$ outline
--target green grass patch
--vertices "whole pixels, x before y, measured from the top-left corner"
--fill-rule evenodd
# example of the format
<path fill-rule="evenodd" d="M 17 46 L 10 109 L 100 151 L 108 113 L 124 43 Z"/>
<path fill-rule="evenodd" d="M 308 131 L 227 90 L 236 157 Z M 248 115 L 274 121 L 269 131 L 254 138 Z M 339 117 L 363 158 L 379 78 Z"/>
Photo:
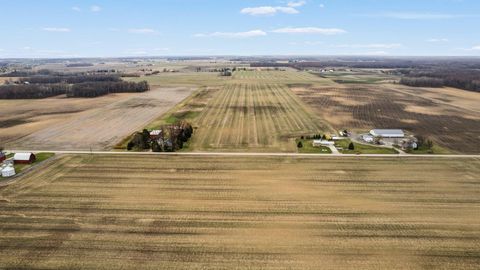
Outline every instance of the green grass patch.
<path fill-rule="evenodd" d="M 453 153 L 449 150 L 440 146 L 434 144 L 432 148 L 430 149 L 424 146 L 419 147 L 417 150 L 410 150 L 406 151 L 407 153 L 412 154 L 433 154 L 431 155 L 438 154 L 451 154 Z"/>
<path fill-rule="evenodd" d="M 375 146 L 356 143 L 354 141 L 354 150 L 350 150 L 348 149 L 349 145 L 351 142 L 351 140 L 341 140 L 336 142 L 336 147 L 338 148 L 342 148 L 342 150 L 338 150 L 342 153 L 345 154 L 397 154 L 399 153 L 395 149 Z"/>
<path fill-rule="evenodd" d="M 43 152 L 35 154 L 36 158 L 36 161 L 32 164 L 16 164 L 14 165 L 15 171 L 17 174 L 20 173 L 25 170 L 48 159 L 54 156 L 56 154 L 52 153 L 46 152 Z"/>
<path fill-rule="evenodd" d="M 297 146 L 298 152 L 298 153 L 317 154 L 331 154 L 332 152 L 330 149 L 330 148 L 324 146 L 316 147 L 313 146 L 313 140 L 304 140 L 298 139 L 295 141 L 295 145 L 298 145 L 299 142 L 302 142 L 303 146 L 302 148 L 298 148 Z"/>

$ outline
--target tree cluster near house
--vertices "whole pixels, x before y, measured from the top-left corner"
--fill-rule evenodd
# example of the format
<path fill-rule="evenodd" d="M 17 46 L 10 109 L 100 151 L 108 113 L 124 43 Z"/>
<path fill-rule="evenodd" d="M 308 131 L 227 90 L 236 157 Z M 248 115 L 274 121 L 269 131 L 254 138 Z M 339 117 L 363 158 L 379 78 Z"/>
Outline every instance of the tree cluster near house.
<path fill-rule="evenodd" d="M 130 141 L 127 145 L 127 150 L 138 150 L 142 151 L 150 149 L 153 152 L 174 152 L 183 149 L 185 143 L 190 139 L 193 134 L 193 129 L 192 125 L 186 122 L 180 122 L 175 124 L 162 126 L 160 129 L 152 131 L 145 129 L 141 132 L 135 133 Z"/>

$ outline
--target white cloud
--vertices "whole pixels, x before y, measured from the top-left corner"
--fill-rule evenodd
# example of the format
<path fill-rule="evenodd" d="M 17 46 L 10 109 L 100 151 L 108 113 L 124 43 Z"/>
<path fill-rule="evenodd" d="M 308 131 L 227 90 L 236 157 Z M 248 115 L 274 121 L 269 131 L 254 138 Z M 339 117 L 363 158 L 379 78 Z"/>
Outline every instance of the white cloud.
<path fill-rule="evenodd" d="M 430 38 L 432 39 L 428 39 L 427 42 L 438 43 L 445 42 L 449 42 L 449 40 L 445 38 Z"/>
<path fill-rule="evenodd" d="M 324 4 L 320 4 L 319 6 L 320 8 L 324 8 L 326 6 Z"/>
<path fill-rule="evenodd" d="M 387 44 L 375 43 L 373 44 L 345 44 L 336 46 L 334 47 L 343 48 L 361 48 L 380 49 L 389 49 L 398 48 L 404 46 L 401 44 L 395 43 Z"/>
<path fill-rule="evenodd" d="M 472 46 L 471 50 L 480 50 L 480 45 L 478 45 L 473 47 Z"/>
<path fill-rule="evenodd" d="M 73 6 L 72 9 L 72 10 L 77 12 L 81 12 L 83 10 L 81 8 L 77 6 Z"/>
<path fill-rule="evenodd" d="M 261 30 L 250 30 L 252 31 L 240 32 L 216 32 L 204 34 L 197 34 L 193 36 L 198 37 L 215 37 L 234 38 L 249 38 L 256 37 L 265 36 L 268 34 L 267 33 Z"/>
<path fill-rule="evenodd" d="M 299 12 L 298 10 L 292 7 L 280 7 L 266 6 L 262 6 L 260 7 L 251 7 L 245 8 L 241 10 L 241 13 L 244 14 L 255 16 L 275 15 L 275 14 L 279 13 L 294 14 L 298 14 Z"/>
<path fill-rule="evenodd" d="M 290 1 L 287 5 L 287 6 L 292 7 L 300 7 L 305 5 L 306 3 L 306 1 L 296 1 L 298 2 L 293 1 L 291 3 Z"/>
<path fill-rule="evenodd" d="M 71 32 L 71 29 L 67 28 L 55 27 L 45 27 L 41 30 L 49 32 Z"/>
<path fill-rule="evenodd" d="M 296 28 L 289 27 L 285 28 L 282 28 L 271 31 L 275 33 L 296 34 L 313 34 L 330 35 L 334 35 L 346 33 L 346 31 L 342 29 L 334 28 L 328 28 L 308 27 L 304 27 Z"/>
<path fill-rule="evenodd" d="M 103 9 L 99 6 L 97 5 L 92 5 L 90 8 L 90 11 L 93 12 L 99 12 Z"/>
<path fill-rule="evenodd" d="M 128 30 L 129 33 L 138 34 L 156 34 L 157 32 L 156 30 L 148 28 L 133 28 Z"/>

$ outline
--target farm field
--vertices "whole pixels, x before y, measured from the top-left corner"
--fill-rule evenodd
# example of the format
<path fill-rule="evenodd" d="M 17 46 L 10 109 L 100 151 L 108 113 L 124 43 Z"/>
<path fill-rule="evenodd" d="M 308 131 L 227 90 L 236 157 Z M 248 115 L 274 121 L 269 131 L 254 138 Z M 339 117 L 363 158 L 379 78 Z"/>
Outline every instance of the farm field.
<path fill-rule="evenodd" d="M 479 159 L 451 159 L 409 158 L 403 159 L 355 158 L 232 157 L 85 155 L 66 155 L 37 172 L 25 175 L 10 186 L 0 188 L 0 232 L 0 268 L 5 269 L 226 269 L 318 269 L 320 265 L 325 269 L 477 269 L 480 262 Z"/>
<path fill-rule="evenodd" d="M 235 73 L 231 81 L 226 84 L 215 92 L 201 110 L 197 110 L 192 120 L 196 130 L 188 149 L 194 151 L 199 150 L 203 151 L 214 150 L 219 151 L 296 152 L 295 138 L 305 134 L 313 134 L 329 128 L 323 124 L 321 119 L 317 118 L 308 107 L 293 94 L 286 84 L 298 82 L 316 78 L 307 73 L 272 71 L 243 71 Z"/>
<path fill-rule="evenodd" d="M 480 103 L 480 94 L 462 90 L 449 88 L 442 89 L 422 88 L 415 88 L 389 84 L 362 85 L 338 84 L 336 86 L 296 87 L 292 89 L 303 101 L 315 109 L 318 114 L 337 130 L 346 128 L 359 131 L 364 131 L 374 128 L 398 128 L 433 139 L 436 144 L 453 152 L 476 154 L 480 153 L 480 146 L 478 142 L 480 134 L 480 112 L 476 105 Z"/>
<path fill-rule="evenodd" d="M 110 148 L 123 138 L 152 121 L 190 95 L 194 89 L 186 87 L 164 88 L 153 87 L 151 91 L 139 94 L 117 94 L 91 99 L 73 99 L 58 97 L 36 100 L 1 100 L 0 104 L 4 113 L 0 117 L 0 140 L 3 146 L 12 149 L 39 150 L 101 150 Z"/>

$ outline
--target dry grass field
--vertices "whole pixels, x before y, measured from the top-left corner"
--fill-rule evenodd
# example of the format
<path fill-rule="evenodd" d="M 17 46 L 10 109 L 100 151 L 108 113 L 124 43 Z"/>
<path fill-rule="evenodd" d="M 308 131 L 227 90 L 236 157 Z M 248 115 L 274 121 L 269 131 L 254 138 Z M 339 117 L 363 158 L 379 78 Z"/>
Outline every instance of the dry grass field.
<path fill-rule="evenodd" d="M 0 189 L 0 269 L 357 269 L 477 269 L 480 262 L 480 159 L 439 159 L 419 158 L 397 159 L 362 158 L 213 157 L 109 156 L 72 155 L 60 158 L 40 171 L 24 176 L 11 185 Z"/>
<path fill-rule="evenodd" d="M 480 100 L 480 94 L 462 90 L 447 88 L 443 89 L 421 88 L 415 88 L 389 84 L 363 85 L 339 85 L 324 87 L 319 86 L 313 87 L 297 87 L 292 90 L 306 103 L 315 108 L 319 115 L 337 129 L 345 128 L 364 131 L 373 128 L 400 128 L 416 134 L 431 138 L 439 145 L 454 152 L 480 154 L 480 111 L 478 107 Z"/>
<path fill-rule="evenodd" d="M 117 94 L 91 99 L 71 99 L 58 97 L 39 100 L 0 100 L 3 113 L 0 117 L 0 143 L 9 149 L 44 150 L 69 150 L 108 149 L 133 132 L 143 127 L 187 97 L 193 92 L 193 88 L 183 87 L 174 88 L 155 88 L 148 92 L 137 94 Z"/>

